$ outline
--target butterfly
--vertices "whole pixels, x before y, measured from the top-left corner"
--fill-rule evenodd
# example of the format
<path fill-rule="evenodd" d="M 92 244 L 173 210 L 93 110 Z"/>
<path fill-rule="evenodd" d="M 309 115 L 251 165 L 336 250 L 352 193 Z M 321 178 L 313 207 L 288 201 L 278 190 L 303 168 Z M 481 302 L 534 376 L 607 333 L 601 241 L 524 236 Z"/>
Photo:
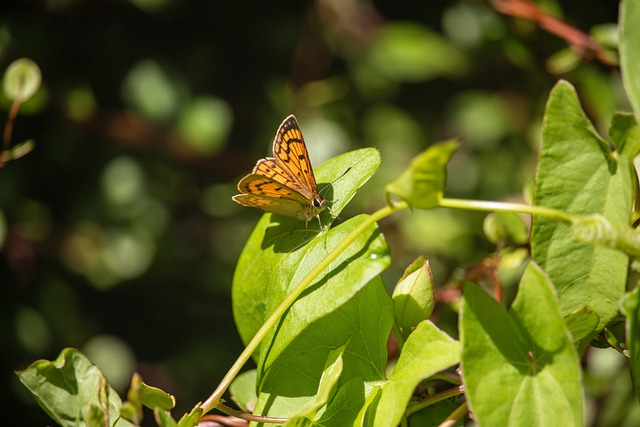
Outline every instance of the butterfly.
<path fill-rule="evenodd" d="M 294 115 L 289 115 L 279 127 L 273 143 L 273 157 L 262 158 L 257 162 L 251 174 L 247 175 L 240 180 L 237 187 L 242 194 L 233 196 L 233 200 L 242 205 L 257 208 L 267 212 L 303 219 L 308 223 L 311 218 L 316 217 L 321 227 L 319 215 L 327 206 L 328 200 L 324 198 L 318 193 L 316 181 L 299 124 Z"/>

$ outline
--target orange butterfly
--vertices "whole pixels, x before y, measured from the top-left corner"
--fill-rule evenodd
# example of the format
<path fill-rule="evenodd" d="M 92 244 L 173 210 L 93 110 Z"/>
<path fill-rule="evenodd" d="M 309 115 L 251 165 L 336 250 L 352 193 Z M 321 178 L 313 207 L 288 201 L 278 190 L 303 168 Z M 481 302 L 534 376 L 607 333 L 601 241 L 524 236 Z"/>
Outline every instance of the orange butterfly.
<path fill-rule="evenodd" d="M 238 190 L 243 194 L 233 195 L 233 200 L 245 206 L 255 207 L 267 212 L 303 219 L 307 222 L 313 217 L 317 217 L 321 227 L 319 215 L 327 206 L 328 201 L 319 195 L 315 178 L 303 137 L 298 122 L 294 116 L 290 115 L 282 123 L 278 129 L 273 145 L 273 158 L 265 158 L 258 161 L 252 172 L 240 180 L 238 184 Z"/>

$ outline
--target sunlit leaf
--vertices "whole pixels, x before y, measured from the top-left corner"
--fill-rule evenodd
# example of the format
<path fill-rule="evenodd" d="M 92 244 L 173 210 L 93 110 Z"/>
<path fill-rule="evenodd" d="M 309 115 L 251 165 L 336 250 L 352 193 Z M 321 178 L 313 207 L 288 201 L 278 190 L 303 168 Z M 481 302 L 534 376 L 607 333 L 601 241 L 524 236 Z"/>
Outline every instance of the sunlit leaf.
<path fill-rule="evenodd" d="M 420 323 L 413 333 L 408 338 L 404 346 L 400 357 L 388 382 L 383 386 L 380 400 L 377 407 L 374 426 L 383 426 L 398 425 L 414 390 L 420 381 L 457 363 L 460 359 L 460 347 L 459 343 L 440 330 L 428 320 Z"/>
<path fill-rule="evenodd" d="M 240 256 L 233 279 L 232 298 L 234 314 L 236 325 L 245 344 L 250 340 L 282 298 L 275 295 L 287 293 L 294 274 L 301 278 L 296 270 L 301 261 L 306 258 L 314 235 L 318 233 L 318 224 L 314 219 L 307 224 L 301 220 L 269 214 L 265 214 L 259 221 Z M 358 189 L 375 173 L 381 162 L 378 151 L 374 149 L 362 149 L 340 155 L 314 168 L 318 186 L 324 197 L 330 200 L 335 200 L 330 206 L 331 211 L 325 210 L 319 215 L 325 227 L 331 223 L 353 197 Z M 349 172 L 333 183 L 329 184 L 350 168 Z M 325 237 L 321 235 L 320 247 L 324 248 Z M 286 283 L 281 290 L 273 289 L 279 287 Z M 270 307 L 265 306 L 270 302 Z"/>
<path fill-rule="evenodd" d="M 178 423 L 172 418 L 170 413 L 157 407 L 154 411 L 154 415 L 156 423 L 161 427 L 178 427 Z M 195 423 L 189 422 L 185 422 L 184 426 L 193 426 L 197 425 L 197 420 Z"/>
<path fill-rule="evenodd" d="M 312 420 L 319 409 L 326 405 L 334 393 L 336 386 L 342 372 L 343 362 L 342 356 L 344 352 L 345 346 L 340 347 L 329 352 L 325 366 L 320 381 L 317 394 L 313 403 L 297 413 L 284 426 L 289 426 L 304 425 L 305 420 Z"/>
<path fill-rule="evenodd" d="M 63 350 L 55 361 L 40 360 L 33 363 L 26 369 L 18 372 L 19 379 L 30 391 L 40 406 L 48 413 L 50 417 L 62 426 L 77 426 L 88 422 L 84 417 L 88 415 L 93 419 L 100 416 L 99 408 L 103 408 L 100 399 L 100 388 L 104 386 L 108 397 L 108 418 L 113 424 L 119 417 L 119 411 L 122 404 L 120 397 L 111 387 L 105 386 L 106 380 L 101 372 L 83 355 L 75 349 L 68 348 Z M 118 426 L 132 425 L 120 419 Z M 93 406 L 97 407 L 86 413 L 85 409 Z"/>
<path fill-rule="evenodd" d="M 347 342 L 341 384 L 357 377 L 364 381 L 377 381 L 383 379 L 386 360 L 386 342 L 392 322 L 391 301 L 377 275 L 388 266 L 389 257 L 387 245 L 375 226 L 370 226 L 315 280 L 289 310 L 280 323 L 264 340 L 257 355 L 259 399 L 255 413 L 280 417 L 291 416 L 315 402 L 319 383 L 329 351 Z M 318 225 L 311 221 L 305 226 L 304 221 L 267 214 L 258 223 L 239 260 L 234 278 L 233 293 L 234 313 L 238 327 L 244 340 L 249 340 L 267 317 L 312 268 L 367 219 L 367 215 L 360 215 L 316 236 Z M 323 225 L 331 222 L 380 164 L 379 153 L 371 148 L 343 154 L 321 165 L 315 170 L 320 189 L 349 169 L 349 172 L 329 186 L 325 198 L 332 200 L 331 211 L 320 214 Z"/>
<path fill-rule="evenodd" d="M 597 314 L 586 307 L 581 307 L 581 308 L 571 313 L 564 318 L 566 325 L 570 332 L 574 342 L 577 342 L 592 335 L 596 332 L 599 321 Z"/>
<path fill-rule="evenodd" d="M 568 82 L 559 82 L 549 96 L 543 126 L 543 138 L 535 185 L 534 204 L 559 210 L 578 215 L 600 214 L 613 223 L 629 224 L 635 175 L 632 171 L 630 154 L 634 151 L 634 145 L 631 141 L 615 143 L 620 148 L 614 155 L 607 142 L 597 132 L 582 110 L 576 92 Z M 598 314 L 601 328 L 618 312 L 617 304 L 626 284 L 628 257 L 622 252 L 600 245 L 589 244 L 576 240 L 569 225 L 534 215 L 531 236 L 532 256 L 549 275 L 558 291 L 562 313 L 567 314 L 585 305 Z M 631 135 L 628 128 L 625 132 L 611 130 L 612 139 L 619 140 L 625 135 Z"/>
<path fill-rule="evenodd" d="M 405 329 L 408 333 L 411 328 L 415 327 L 424 320 L 428 319 L 432 312 L 434 307 L 434 288 L 433 279 L 429 262 L 422 257 L 420 257 L 407 268 L 395 287 L 392 296 L 394 307 L 394 313 L 398 326 Z"/>
<path fill-rule="evenodd" d="M 414 158 L 408 169 L 400 175 L 397 179 L 386 186 L 387 198 L 391 194 L 400 198 L 406 202 L 413 208 L 429 209 L 437 206 L 443 195 L 446 182 L 446 166 L 458 146 L 458 141 L 451 140 L 446 142 L 435 144 Z"/>
<path fill-rule="evenodd" d="M 203 410 L 198 403 L 189 413 L 184 415 L 179 421 L 177 425 L 179 427 L 193 427 L 198 425 L 200 419 L 203 415 Z"/>
<path fill-rule="evenodd" d="M 460 321 L 460 333 L 462 345 L 462 370 L 467 398 L 478 424 L 482 426 L 513 425 L 547 426 L 552 425 L 583 426 L 581 374 L 578 357 L 561 316 L 553 288 L 547 276 L 535 263 L 530 263 L 522 278 L 517 296 L 509 312 L 475 284 L 466 283 Z"/>

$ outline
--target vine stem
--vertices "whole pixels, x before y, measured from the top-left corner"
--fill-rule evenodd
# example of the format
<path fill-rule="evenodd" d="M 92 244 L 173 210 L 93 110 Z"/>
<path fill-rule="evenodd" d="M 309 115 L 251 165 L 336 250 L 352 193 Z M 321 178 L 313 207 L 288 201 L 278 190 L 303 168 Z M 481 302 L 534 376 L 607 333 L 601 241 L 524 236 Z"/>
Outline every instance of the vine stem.
<path fill-rule="evenodd" d="M 517 212 L 542 216 L 570 223 L 575 219 L 570 215 L 561 211 L 545 207 L 514 203 L 498 202 L 475 200 L 454 199 L 442 198 L 437 206 L 441 207 L 461 209 L 483 211 L 502 211 Z"/>
<path fill-rule="evenodd" d="M 24 86 L 24 76 L 22 76 L 20 80 L 20 90 L 17 97 L 14 100 L 10 108 L 7 121 L 5 125 L 3 137 L 3 151 L 0 155 L 0 168 L 4 165 L 5 161 L 10 160 L 11 154 L 9 151 L 10 143 L 14 121 L 17 116 L 19 108 L 22 102 L 22 90 Z"/>
<path fill-rule="evenodd" d="M 247 345 L 244 350 L 214 391 L 201 406 L 204 415 L 220 403 L 221 398 L 231 383 L 268 333 L 272 330 L 283 315 L 293 304 L 299 296 L 319 275 L 325 269 L 367 229 L 378 221 L 397 211 L 410 208 L 408 204 L 403 201 L 392 206 L 387 206 L 372 214 L 343 240 L 320 262 L 313 268 L 287 296 L 269 317 Z"/>

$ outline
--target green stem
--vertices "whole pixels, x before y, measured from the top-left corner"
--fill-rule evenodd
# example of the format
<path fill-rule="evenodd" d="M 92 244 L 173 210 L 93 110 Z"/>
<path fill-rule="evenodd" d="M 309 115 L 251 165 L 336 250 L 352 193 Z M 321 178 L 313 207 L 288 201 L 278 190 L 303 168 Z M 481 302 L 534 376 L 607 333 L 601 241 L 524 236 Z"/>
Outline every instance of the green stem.
<path fill-rule="evenodd" d="M 397 211 L 409 208 L 406 203 L 402 202 L 391 206 L 387 206 L 372 214 L 343 240 L 319 263 L 310 271 L 288 295 L 269 317 L 251 340 L 215 390 L 202 405 L 203 414 L 207 413 L 218 405 L 222 396 L 237 375 L 268 333 L 274 328 L 280 319 L 296 300 L 299 296 L 320 274 L 326 268 L 364 232 L 378 221 Z"/>
<path fill-rule="evenodd" d="M 266 423 L 281 424 L 285 423 L 290 419 L 286 418 L 268 417 L 256 416 L 252 414 L 247 414 L 229 407 L 219 402 L 215 409 L 217 409 L 225 414 L 229 415 L 249 421 L 252 421 L 262 423 Z"/>
<path fill-rule="evenodd" d="M 410 416 L 415 413 L 427 407 L 439 402 L 464 393 L 464 386 L 458 386 L 447 390 L 443 391 L 432 396 L 426 398 L 420 402 L 416 404 L 409 406 L 406 411 L 407 416 Z"/>
<path fill-rule="evenodd" d="M 439 205 L 441 207 L 483 211 L 502 211 L 519 212 L 534 215 L 538 215 L 570 223 L 573 222 L 573 217 L 567 213 L 553 209 L 539 206 L 532 206 L 523 204 L 474 200 L 454 199 L 444 198 L 440 200 Z"/>

